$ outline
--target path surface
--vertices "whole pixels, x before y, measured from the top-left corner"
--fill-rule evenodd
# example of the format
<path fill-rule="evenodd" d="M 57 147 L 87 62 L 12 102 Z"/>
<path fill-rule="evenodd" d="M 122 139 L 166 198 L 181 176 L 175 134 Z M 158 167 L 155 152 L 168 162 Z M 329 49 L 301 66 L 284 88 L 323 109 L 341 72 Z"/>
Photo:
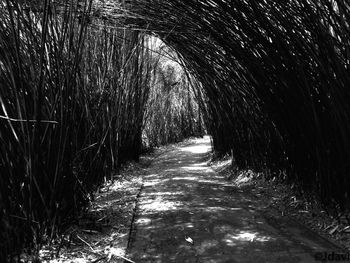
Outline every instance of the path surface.
<path fill-rule="evenodd" d="M 152 173 L 144 178 L 144 186 L 140 197 L 130 245 L 128 257 L 137 263 L 142 262 L 201 262 L 206 263 L 217 262 L 316 262 L 314 253 L 326 251 L 328 252 L 337 251 L 336 247 L 319 236 L 296 222 L 285 217 L 273 215 L 264 209 L 264 204 L 248 193 L 244 193 L 221 177 L 205 164 L 204 159 L 207 152 L 211 150 L 209 138 L 205 137 L 195 143 L 173 150 L 158 158 L 151 167 Z M 186 241 L 187 236 L 194 241 L 193 245 Z"/>

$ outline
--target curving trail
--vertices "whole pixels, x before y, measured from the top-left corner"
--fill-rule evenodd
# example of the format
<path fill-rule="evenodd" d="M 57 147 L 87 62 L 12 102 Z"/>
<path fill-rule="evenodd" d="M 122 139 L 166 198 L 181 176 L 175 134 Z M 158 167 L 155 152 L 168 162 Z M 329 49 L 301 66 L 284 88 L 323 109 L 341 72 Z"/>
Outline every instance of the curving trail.
<path fill-rule="evenodd" d="M 204 160 L 207 152 L 211 150 L 209 137 L 205 137 L 189 145 L 180 147 L 159 157 L 150 168 L 150 174 L 144 177 L 144 186 L 140 197 L 127 257 L 136 262 L 204 262 L 231 262 L 316 262 L 315 253 L 325 251 L 330 252 L 339 250 L 335 246 L 308 229 L 292 220 L 267 210 L 263 203 L 248 193 L 242 192 L 211 169 Z M 193 240 L 193 244 L 187 242 Z"/>

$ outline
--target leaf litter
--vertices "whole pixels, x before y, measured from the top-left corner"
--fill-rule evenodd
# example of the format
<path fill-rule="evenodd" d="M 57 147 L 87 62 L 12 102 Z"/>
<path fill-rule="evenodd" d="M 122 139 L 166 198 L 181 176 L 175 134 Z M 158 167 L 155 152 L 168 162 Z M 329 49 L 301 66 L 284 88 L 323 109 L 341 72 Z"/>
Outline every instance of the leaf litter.
<path fill-rule="evenodd" d="M 214 170 L 238 187 L 238 189 L 251 194 L 266 203 L 264 209 L 274 209 L 280 212 L 281 216 L 287 216 L 301 223 L 319 234 L 333 243 L 346 249 L 350 249 L 350 211 L 342 213 L 327 211 L 318 199 L 310 194 L 308 195 L 299 191 L 295 185 L 289 185 L 283 181 L 270 179 L 266 178 L 263 173 L 257 173 L 250 170 L 239 170 L 231 166 L 232 162 L 231 157 L 228 155 L 218 159 L 210 157 L 208 163 Z"/>
<path fill-rule="evenodd" d="M 140 157 L 140 162 L 130 162 L 124 165 L 118 174 L 113 175 L 112 179 L 104 184 L 95 194 L 92 202 L 86 213 L 82 214 L 78 219 L 76 223 L 67 228 L 60 239 L 42 247 L 39 253 L 40 262 L 56 263 L 71 262 L 83 263 L 112 262 L 128 262 L 135 263 L 126 257 L 125 257 L 134 210 L 137 202 L 137 198 L 141 190 L 143 182 L 143 176 L 147 173 L 147 169 L 154 159 L 178 146 L 190 144 L 194 138 L 191 138 L 179 143 L 163 146 L 154 149 L 145 154 Z M 23 255 L 22 259 L 27 259 L 31 262 L 29 255 Z"/>

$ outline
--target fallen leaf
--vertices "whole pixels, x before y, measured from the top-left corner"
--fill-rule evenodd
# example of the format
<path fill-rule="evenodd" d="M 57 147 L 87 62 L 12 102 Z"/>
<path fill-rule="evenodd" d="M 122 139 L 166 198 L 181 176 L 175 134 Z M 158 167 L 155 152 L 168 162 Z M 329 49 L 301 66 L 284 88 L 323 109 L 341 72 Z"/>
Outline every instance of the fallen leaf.
<path fill-rule="evenodd" d="M 187 237 L 186 235 L 185 239 L 187 242 L 193 245 L 194 245 L 194 242 L 192 238 L 191 237 Z"/>

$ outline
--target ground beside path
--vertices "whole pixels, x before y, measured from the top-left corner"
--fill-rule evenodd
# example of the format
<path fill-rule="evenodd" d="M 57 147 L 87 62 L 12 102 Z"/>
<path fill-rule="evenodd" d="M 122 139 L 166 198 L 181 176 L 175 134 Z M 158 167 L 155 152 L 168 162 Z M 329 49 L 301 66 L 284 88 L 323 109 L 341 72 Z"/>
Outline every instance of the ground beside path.
<path fill-rule="evenodd" d="M 160 156 L 152 165 L 143 180 L 144 184 L 137 205 L 137 211 L 130 238 L 127 258 L 137 263 L 142 262 L 289 262 L 315 262 L 322 259 L 326 255 L 332 257 L 339 256 L 331 252 L 339 252 L 339 248 L 297 222 L 270 211 L 262 201 L 236 187 L 207 166 L 204 158 L 210 149 L 210 141 L 208 136 L 189 145 L 179 147 Z"/>

